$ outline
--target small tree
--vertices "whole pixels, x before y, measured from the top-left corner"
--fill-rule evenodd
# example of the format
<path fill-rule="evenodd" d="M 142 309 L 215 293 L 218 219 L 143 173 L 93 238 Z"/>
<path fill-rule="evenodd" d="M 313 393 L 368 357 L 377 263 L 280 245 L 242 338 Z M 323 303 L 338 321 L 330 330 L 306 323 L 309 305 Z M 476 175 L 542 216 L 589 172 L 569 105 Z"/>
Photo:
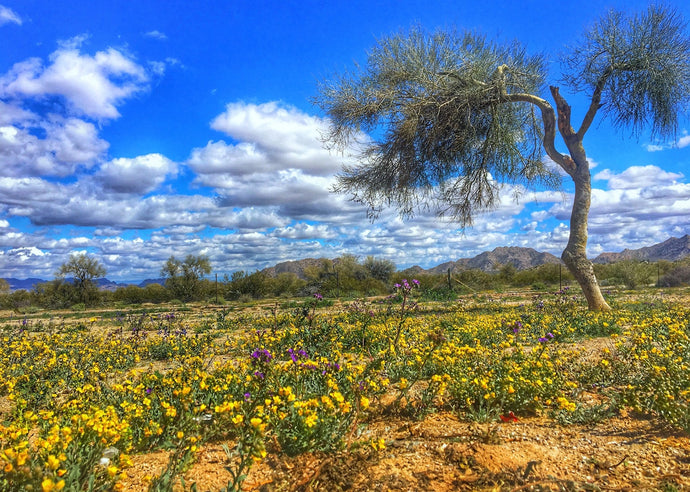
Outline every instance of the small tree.
<path fill-rule="evenodd" d="M 364 266 L 371 277 L 385 283 L 390 281 L 391 277 L 396 270 L 395 263 L 389 260 L 383 259 L 377 259 L 372 256 L 368 256 L 364 262 Z"/>
<path fill-rule="evenodd" d="M 84 253 L 80 254 L 72 254 L 67 262 L 62 265 L 56 273 L 56 277 L 59 281 L 70 275 L 73 279 L 73 284 L 76 290 L 78 300 L 87 305 L 93 303 L 98 297 L 98 291 L 96 286 L 93 282 L 94 279 L 106 276 L 106 270 L 102 264 L 96 259 Z"/>
<path fill-rule="evenodd" d="M 211 266 L 208 257 L 201 255 L 197 256 L 193 255 L 188 255 L 183 262 L 172 256 L 167 260 L 161 271 L 161 275 L 166 278 L 166 288 L 169 289 L 174 297 L 182 301 L 186 302 L 198 299 L 201 297 L 203 285 L 203 276 L 211 273 Z"/>
<path fill-rule="evenodd" d="M 473 33 L 437 32 L 429 36 L 419 29 L 384 39 L 369 53 L 367 66 L 323 84 L 316 100 L 331 120 L 331 129 L 325 140 L 342 149 L 356 142 L 362 149 L 358 165 L 345 167 L 334 190 L 368 206 L 374 218 L 383 205 L 395 205 L 403 217 L 412 215 L 421 207 L 453 215 L 462 227 L 471 226 L 474 215 L 497 207 L 501 183 L 519 183 L 529 186 L 555 186 L 559 180 L 545 163 L 544 153 L 573 180 L 575 190 L 570 225 L 570 238 L 561 257 L 580 285 L 591 310 L 610 310 L 601 293 L 590 261 L 586 258 L 587 226 L 591 195 L 590 167 L 582 141 L 599 113 L 610 119 L 615 128 L 631 128 L 634 134 L 649 128 L 653 137 L 673 137 L 677 128 L 677 114 L 686 107 L 690 96 L 690 42 L 684 20 L 670 7 L 650 6 L 645 13 L 630 15 L 612 11 L 600 19 L 563 58 L 563 84 L 590 97 L 586 113 L 577 131 L 571 125 L 571 108 L 557 86 L 548 89 L 556 108 L 545 98 L 546 61 L 542 55 L 530 56 L 517 41 L 501 47 Z M 556 149 L 557 131 L 566 150 Z M 360 139 L 362 130 L 370 134 Z"/>
<path fill-rule="evenodd" d="M 231 300 L 237 300 L 245 296 L 257 299 L 261 298 L 268 294 L 270 287 L 270 279 L 265 273 L 257 270 L 256 272 L 250 273 L 243 271 L 239 271 L 233 272 L 232 276 L 226 281 L 225 298 Z"/>

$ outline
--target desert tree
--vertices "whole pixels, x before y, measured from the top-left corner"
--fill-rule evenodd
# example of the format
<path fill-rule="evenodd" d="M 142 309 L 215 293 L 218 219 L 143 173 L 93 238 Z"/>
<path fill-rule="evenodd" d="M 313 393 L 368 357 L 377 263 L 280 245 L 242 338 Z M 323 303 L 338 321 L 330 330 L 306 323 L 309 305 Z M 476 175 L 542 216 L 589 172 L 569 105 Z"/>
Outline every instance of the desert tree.
<path fill-rule="evenodd" d="M 675 135 L 679 113 L 685 110 L 690 95 L 690 44 L 684 20 L 674 8 L 652 5 L 645 11 L 633 14 L 610 11 L 590 27 L 561 59 L 562 74 L 557 85 L 546 86 L 547 60 L 543 54 L 528 54 L 519 41 L 501 45 L 473 32 L 439 31 L 430 34 L 419 28 L 381 39 L 368 54 L 367 63 L 321 83 L 316 101 L 330 119 L 330 129 L 324 137 L 328 145 L 338 150 L 356 149 L 357 164 L 344 166 L 333 189 L 367 205 L 372 219 L 386 206 L 394 206 L 405 219 L 424 209 L 451 216 L 464 228 L 470 226 L 476 214 L 497 208 L 503 184 L 510 183 L 523 190 L 553 188 L 561 183 L 552 161 L 575 183 L 568 241 L 561 258 L 580 285 L 591 310 L 610 310 L 601 293 L 590 261 L 586 258 L 587 227 L 591 198 L 591 175 L 583 140 L 597 117 L 608 119 L 615 128 L 637 135 L 648 130 L 653 138 L 668 139 Z M 572 127 L 571 108 L 559 86 L 586 94 L 584 116 L 578 128 Z"/>
<path fill-rule="evenodd" d="M 78 300 L 85 304 L 90 304 L 97 296 L 97 289 L 92 280 L 106 276 L 106 268 L 96 259 L 84 253 L 79 254 L 71 254 L 68 261 L 61 265 L 56 273 L 57 285 L 68 275 L 72 277 Z"/>
<path fill-rule="evenodd" d="M 366 269 L 371 277 L 382 282 L 389 282 L 396 269 L 395 263 L 390 260 L 384 259 L 378 259 L 372 256 L 368 256 L 364 261 L 363 265 Z"/>
<path fill-rule="evenodd" d="M 166 278 L 165 287 L 169 289 L 173 296 L 179 300 L 186 302 L 198 299 L 202 296 L 203 277 L 211 273 L 211 265 L 207 256 L 190 254 L 185 257 L 184 261 L 179 260 L 172 256 L 166 261 L 161 270 L 161 275 Z"/>

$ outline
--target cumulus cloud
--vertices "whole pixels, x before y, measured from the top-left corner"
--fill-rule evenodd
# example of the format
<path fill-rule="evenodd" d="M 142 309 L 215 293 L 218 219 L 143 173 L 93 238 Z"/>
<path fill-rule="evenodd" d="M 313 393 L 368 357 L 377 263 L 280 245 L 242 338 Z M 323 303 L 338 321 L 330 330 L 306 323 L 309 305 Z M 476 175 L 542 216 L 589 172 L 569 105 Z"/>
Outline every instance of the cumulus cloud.
<path fill-rule="evenodd" d="M 614 173 L 608 170 L 602 171 L 598 177 L 608 181 L 607 189 L 593 188 L 589 222 L 589 252 L 620 251 L 625 248 L 635 248 L 650 245 L 668 238 L 674 230 L 685 231 L 690 230 L 690 184 L 678 182 L 682 175 L 666 172 L 654 166 L 634 166 L 620 173 Z M 571 202 L 556 203 L 547 211 L 550 216 L 566 224 L 569 219 Z"/>
<path fill-rule="evenodd" d="M 0 5 L 0 26 L 9 23 L 14 23 L 18 25 L 22 25 L 22 19 L 14 11 L 7 7 Z"/>
<path fill-rule="evenodd" d="M 93 124 L 76 118 L 65 118 L 54 116 L 33 124 L 28 121 L 19 124 L 0 126 L 0 175 L 17 177 L 24 176 L 56 176 L 63 177 L 74 173 L 77 168 L 91 168 L 108 147 L 108 143 L 99 138 L 97 130 Z M 17 120 L 22 116 L 27 117 L 27 112 L 17 112 Z M 38 133 L 43 133 L 43 137 L 39 139 Z"/>
<path fill-rule="evenodd" d="M 328 152 L 323 148 L 320 136 L 327 128 L 325 120 L 302 112 L 295 108 L 274 102 L 257 105 L 239 102 L 228 104 L 225 111 L 211 122 L 211 128 L 224 133 L 237 141 L 253 144 L 259 153 L 264 155 L 275 170 L 288 169 L 299 169 L 310 174 L 324 176 L 330 175 L 341 168 L 341 160 Z"/>
<path fill-rule="evenodd" d="M 0 97 L 28 97 L 45 98 L 51 96 L 63 97 L 70 109 L 80 115 L 102 120 L 120 117 L 116 105 L 146 89 L 149 78 L 144 68 L 136 63 L 131 57 L 113 48 L 98 52 L 94 55 L 82 54 L 77 46 L 84 40 L 80 38 L 72 43 L 67 43 L 50 55 L 48 66 L 40 58 L 33 58 L 17 63 L 4 75 L 0 77 Z"/>
<path fill-rule="evenodd" d="M 681 137 L 680 137 L 676 144 L 678 148 L 683 148 L 689 145 L 690 145 L 690 135 L 685 135 Z"/>
<path fill-rule="evenodd" d="M 131 158 L 103 158 L 108 144 L 100 140 L 94 124 L 75 117 L 40 118 L 9 99 L 0 115 L 0 212 L 10 220 L 0 224 L 0 269 L 10 270 L 10 256 L 24 258 L 20 264 L 38 271 L 57 268 L 69 252 L 86 248 L 97 253 L 113 278 L 142 278 L 155 276 L 169 255 L 209 254 L 216 272 L 257 269 L 283 261 L 311 257 L 333 257 L 348 253 L 363 257 L 370 255 L 390 259 L 400 267 L 420 264 L 427 268 L 448 260 L 469 257 L 501 245 L 524 246 L 559 254 L 567 242 L 571 195 L 549 191 L 528 192 L 519 186 L 504 185 L 497 210 L 477 216 L 474 227 L 461 231 L 449 218 L 439 219 L 430 209 L 403 223 L 393 209 L 385 209 L 375 223 L 367 222 L 364 207 L 328 192 L 344 158 L 324 151 L 319 136 L 327 122 L 282 104 L 230 104 L 212 123 L 213 128 L 226 134 L 229 140 L 210 140 L 205 146 L 192 149 L 186 162 L 179 164 L 156 152 Z M 594 177 L 604 189 L 593 188 L 589 253 L 614 250 L 615 246 L 647 245 L 667 237 L 670 230 L 687 230 L 690 224 L 690 185 L 682 183 L 682 175 L 651 166 L 633 166 L 619 173 L 605 169 Z M 39 230 L 78 230 L 79 226 L 96 228 L 96 233 L 58 239 L 20 233 L 12 228 L 12 217 L 28 217 Z M 171 186 L 159 195 L 155 193 L 179 174 L 190 178 L 196 186 L 210 187 L 216 196 L 184 195 Z M 69 180 L 40 179 L 44 176 L 72 176 Z M 47 254 L 39 262 L 31 247 Z"/>
<path fill-rule="evenodd" d="M 159 195 L 142 198 L 136 195 L 124 195 L 120 193 L 106 193 L 102 190 L 93 188 L 88 181 L 69 184 L 56 183 L 37 178 L 18 178 L 0 177 L 0 204 L 4 205 L 8 216 L 29 217 L 34 225 L 45 226 L 74 225 L 104 228 L 109 227 L 117 227 L 125 229 L 153 229 L 175 225 L 195 225 L 204 222 L 206 211 L 218 208 L 213 198 L 204 196 Z"/>
<path fill-rule="evenodd" d="M 307 239 L 324 240 L 331 240 L 336 239 L 339 235 L 337 228 L 324 224 L 310 224 L 302 222 L 285 227 L 275 229 L 267 235 L 284 239 L 303 240 Z"/>
<path fill-rule="evenodd" d="M 205 185 L 212 185 L 218 175 L 238 176 L 249 175 L 261 172 L 271 171 L 275 165 L 269 161 L 267 155 L 257 148 L 254 143 L 242 142 L 236 145 L 230 145 L 223 141 L 209 141 L 205 147 L 193 149 L 187 163 L 199 176 L 198 181 Z"/>
<path fill-rule="evenodd" d="M 7 103 L 0 100 L 0 126 L 11 125 L 20 122 L 25 122 L 37 119 L 35 114 L 22 108 L 18 104 Z"/>
<path fill-rule="evenodd" d="M 161 154 L 154 153 L 133 158 L 117 158 L 103 164 L 95 176 L 105 190 L 120 193 L 145 194 L 154 190 L 163 183 L 167 176 L 176 172 L 176 164 Z"/>
<path fill-rule="evenodd" d="M 656 166 L 650 165 L 645 166 L 632 166 L 620 173 L 615 173 L 608 169 L 606 169 L 596 174 L 593 178 L 595 180 L 606 180 L 608 184 L 608 189 L 631 189 L 656 186 L 661 184 L 665 185 L 674 183 L 678 179 L 684 176 L 681 174 L 667 172 Z"/>
<path fill-rule="evenodd" d="M 364 216 L 363 208 L 347 203 L 346 198 L 329 193 L 335 173 L 342 166 L 342 158 L 331 154 L 323 148 L 320 136 L 326 128 L 326 121 L 306 114 L 295 108 L 273 102 L 259 105 L 242 103 L 229 104 L 224 112 L 212 121 L 211 126 L 233 138 L 238 143 L 232 144 L 222 141 L 209 141 L 205 147 L 193 149 L 186 165 L 197 174 L 194 183 L 213 188 L 218 195 L 218 204 L 222 207 L 234 208 L 239 207 L 270 208 L 290 220 L 333 220 L 357 209 L 360 217 Z"/>

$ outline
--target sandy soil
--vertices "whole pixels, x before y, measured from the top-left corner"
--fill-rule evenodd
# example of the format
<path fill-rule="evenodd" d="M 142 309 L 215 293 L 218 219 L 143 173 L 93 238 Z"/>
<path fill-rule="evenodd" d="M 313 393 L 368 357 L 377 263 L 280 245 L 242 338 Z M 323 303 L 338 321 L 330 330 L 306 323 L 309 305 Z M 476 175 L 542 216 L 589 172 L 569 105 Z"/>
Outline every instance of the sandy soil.
<path fill-rule="evenodd" d="M 658 421 L 647 416 L 623 413 L 593 426 L 562 426 L 547 418 L 527 418 L 508 423 L 465 423 L 450 413 L 433 414 L 419 422 L 395 418 L 381 418 L 371 423 L 357 440 L 363 441 L 381 437 L 385 438 L 386 450 L 375 451 L 369 445 L 328 455 L 307 453 L 294 459 L 270 453 L 265 461 L 253 467 L 242 490 L 271 491 L 346 490 L 363 491 L 547 490 L 690 490 L 690 439 L 688 435 L 670 430 Z M 217 491 L 227 484 L 230 476 L 224 468 L 226 459 L 219 442 L 201 449 L 194 465 L 183 475 L 188 488 L 194 482 L 199 491 Z M 134 466 L 130 468 L 124 491 L 146 490 L 148 477 L 161 471 L 167 461 L 167 453 L 134 456 Z"/>

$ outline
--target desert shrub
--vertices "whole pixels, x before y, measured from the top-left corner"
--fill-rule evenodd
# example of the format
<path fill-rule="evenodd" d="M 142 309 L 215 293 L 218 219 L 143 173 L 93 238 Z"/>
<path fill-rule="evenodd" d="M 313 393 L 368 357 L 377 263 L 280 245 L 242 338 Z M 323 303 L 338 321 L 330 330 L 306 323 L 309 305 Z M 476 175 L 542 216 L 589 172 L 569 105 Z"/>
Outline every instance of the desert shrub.
<path fill-rule="evenodd" d="M 662 276 L 659 280 L 659 287 L 677 287 L 681 286 L 690 285 L 690 265 L 683 265 L 675 268 L 666 274 Z"/>

